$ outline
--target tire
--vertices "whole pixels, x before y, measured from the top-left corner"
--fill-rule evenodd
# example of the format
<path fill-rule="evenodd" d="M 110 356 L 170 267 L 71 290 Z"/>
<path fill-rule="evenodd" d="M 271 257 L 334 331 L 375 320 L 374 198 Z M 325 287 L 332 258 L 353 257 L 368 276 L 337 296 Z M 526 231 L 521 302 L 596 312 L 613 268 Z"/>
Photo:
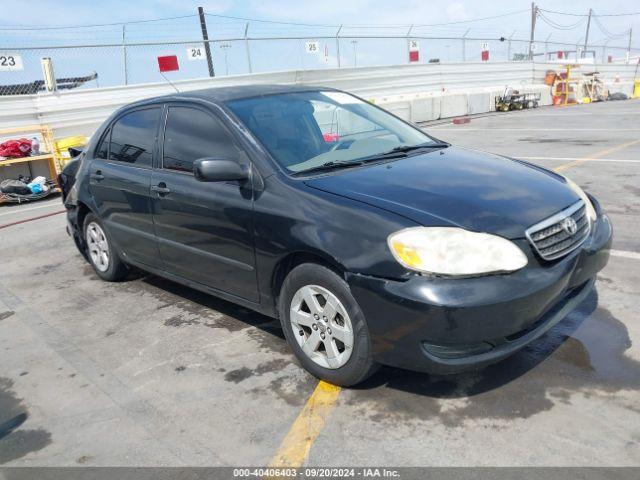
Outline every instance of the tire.
<path fill-rule="evenodd" d="M 348 284 L 338 275 L 326 267 L 316 264 L 307 263 L 294 268 L 288 275 L 282 285 L 278 306 L 280 319 L 286 339 L 299 361 L 305 369 L 318 378 L 339 386 L 350 386 L 360 383 L 374 373 L 378 366 L 373 361 L 370 337 L 366 321 L 360 308 L 350 291 Z"/>
<path fill-rule="evenodd" d="M 84 218 L 83 229 L 84 241 L 86 246 L 87 256 L 89 262 L 97 275 L 102 279 L 106 281 L 118 281 L 123 279 L 127 276 L 129 269 L 116 252 L 110 237 L 100 220 L 94 215 L 90 213 Z"/>

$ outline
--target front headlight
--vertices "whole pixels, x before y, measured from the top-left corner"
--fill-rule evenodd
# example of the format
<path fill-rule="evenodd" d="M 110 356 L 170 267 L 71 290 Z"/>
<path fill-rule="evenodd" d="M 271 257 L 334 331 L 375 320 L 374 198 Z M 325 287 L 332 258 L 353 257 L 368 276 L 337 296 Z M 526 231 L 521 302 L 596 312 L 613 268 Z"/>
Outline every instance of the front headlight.
<path fill-rule="evenodd" d="M 566 181 L 568 186 L 582 199 L 585 204 L 586 208 L 586 212 L 588 216 L 592 223 L 596 221 L 597 215 L 593 205 L 591 201 L 584 191 L 577 184 L 567 177 L 563 176 Z"/>
<path fill-rule="evenodd" d="M 408 269 L 428 273 L 447 275 L 472 275 L 515 271 L 527 265 L 527 257 L 515 244 L 504 238 L 490 234 L 473 232 L 453 227 L 415 227 L 405 229 L 392 234 L 388 238 L 388 244 L 396 260 Z"/>

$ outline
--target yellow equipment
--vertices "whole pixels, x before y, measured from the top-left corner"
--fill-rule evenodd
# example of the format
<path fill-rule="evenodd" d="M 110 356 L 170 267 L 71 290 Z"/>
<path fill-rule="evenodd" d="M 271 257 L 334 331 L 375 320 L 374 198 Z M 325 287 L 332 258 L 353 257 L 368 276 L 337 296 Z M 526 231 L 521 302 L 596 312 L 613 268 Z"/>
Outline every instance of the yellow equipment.
<path fill-rule="evenodd" d="M 88 138 L 85 136 L 70 136 L 54 141 L 55 156 L 61 170 L 64 166 L 71 158 L 68 148 L 73 147 L 80 147 L 86 145 L 88 142 Z"/>

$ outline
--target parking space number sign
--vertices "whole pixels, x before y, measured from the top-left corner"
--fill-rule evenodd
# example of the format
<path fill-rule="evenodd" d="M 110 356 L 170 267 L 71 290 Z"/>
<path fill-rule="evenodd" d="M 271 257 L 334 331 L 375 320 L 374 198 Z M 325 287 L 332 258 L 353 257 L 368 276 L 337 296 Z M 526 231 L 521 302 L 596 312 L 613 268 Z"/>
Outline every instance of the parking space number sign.
<path fill-rule="evenodd" d="M 23 62 L 21 56 L 12 53 L 0 52 L 0 71 L 16 71 L 24 69 Z"/>
<path fill-rule="evenodd" d="M 319 49 L 318 42 L 316 41 L 308 41 L 310 42 L 306 42 L 305 47 L 306 52 L 311 54 L 315 54 L 319 53 Z"/>
<path fill-rule="evenodd" d="M 206 58 L 204 50 L 204 47 L 191 47 L 187 48 L 187 57 L 189 61 L 205 60 Z"/>

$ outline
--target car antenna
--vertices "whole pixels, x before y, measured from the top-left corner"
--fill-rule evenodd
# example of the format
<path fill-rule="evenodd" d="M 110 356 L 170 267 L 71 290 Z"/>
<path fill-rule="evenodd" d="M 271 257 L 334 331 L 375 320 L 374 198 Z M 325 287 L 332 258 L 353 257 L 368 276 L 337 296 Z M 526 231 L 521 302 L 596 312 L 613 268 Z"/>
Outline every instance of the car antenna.
<path fill-rule="evenodd" d="M 165 73 L 160 72 L 160 74 L 166 81 L 167 82 L 174 88 L 177 93 L 181 93 L 177 87 L 163 74 Z"/>

